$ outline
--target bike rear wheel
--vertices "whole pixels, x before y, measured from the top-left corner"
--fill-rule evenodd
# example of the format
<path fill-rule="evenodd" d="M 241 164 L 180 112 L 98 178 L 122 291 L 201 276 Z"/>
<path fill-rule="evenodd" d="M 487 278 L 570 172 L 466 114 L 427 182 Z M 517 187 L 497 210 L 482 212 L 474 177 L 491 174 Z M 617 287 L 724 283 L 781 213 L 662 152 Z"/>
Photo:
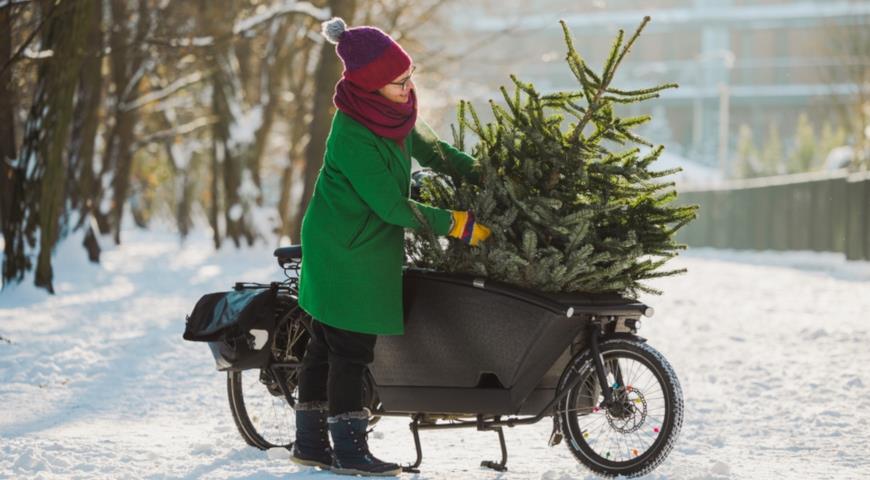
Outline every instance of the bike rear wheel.
<path fill-rule="evenodd" d="M 263 450 L 278 447 L 290 448 L 295 438 L 295 413 L 293 408 L 296 402 L 298 379 L 298 368 L 278 365 L 299 365 L 304 355 L 309 336 L 304 320 L 304 314 L 294 302 L 282 314 L 282 319 L 277 326 L 272 339 L 272 366 L 267 368 L 227 372 L 227 384 L 228 398 L 232 415 L 239 432 L 247 444 Z M 283 383 L 290 395 L 285 395 L 279 383 Z"/>
<path fill-rule="evenodd" d="M 571 361 L 560 379 L 560 389 L 579 380 L 557 407 L 561 430 L 568 439 L 567 444 L 573 455 L 589 469 L 600 475 L 609 476 L 623 475 L 631 477 L 647 474 L 663 462 L 674 446 L 682 424 L 683 412 L 682 391 L 675 373 L 665 358 L 653 348 L 637 340 L 618 339 L 601 342 L 600 349 L 609 389 L 614 400 L 610 406 L 603 406 L 604 398 L 600 382 L 596 374 L 592 354 L 588 351 L 580 353 Z"/>
<path fill-rule="evenodd" d="M 295 414 L 294 407 L 298 397 L 297 393 L 299 365 L 304 357 L 307 344 L 310 337 L 306 321 L 308 317 L 295 306 L 285 317 L 286 321 L 279 322 L 273 339 L 271 368 L 227 372 L 227 388 L 230 407 L 234 421 L 242 437 L 248 445 L 264 450 L 277 447 L 290 448 L 295 440 Z M 380 404 L 371 374 L 367 371 L 363 384 L 363 403 L 375 415 L 370 418 L 370 427 L 379 421 Z M 289 400 L 278 383 L 283 382 L 289 394 Z M 279 365 L 296 365 L 295 367 Z"/>
<path fill-rule="evenodd" d="M 227 380 L 228 396 L 232 415 L 239 432 L 248 445 L 264 450 L 277 447 L 290 448 L 295 438 L 295 410 L 279 391 L 272 374 L 267 371 L 258 370 L 228 371 Z M 363 386 L 364 405 L 373 413 L 369 420 L 369 426 L 374 426 L 379 420 L 380 402 L 368 371 Z M 297 394 L 294 371 L 286 381 L 294 406 Z"/>
<path fill-rule="evenodd" d="M 279 391 L 278 395 L 274 395 L 274 381 L 272 374 L 265 370 L 228 371 L 227 378 L 228 395 L 232 416 L 241 435 L 248 445 L 264 450 L 277 447 L 290 448 L 295 438 L 295 414 L 293 408 Z M 288 382 L 288 387 L 295 396 L 295 384 Z"/>

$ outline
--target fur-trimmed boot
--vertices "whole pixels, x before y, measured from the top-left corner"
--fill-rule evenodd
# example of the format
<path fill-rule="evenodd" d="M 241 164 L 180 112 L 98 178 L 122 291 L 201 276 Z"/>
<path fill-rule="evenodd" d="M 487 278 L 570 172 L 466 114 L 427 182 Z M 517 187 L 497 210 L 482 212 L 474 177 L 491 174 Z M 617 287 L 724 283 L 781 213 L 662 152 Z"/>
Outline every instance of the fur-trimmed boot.
<path fill-rule="evenodd" d="M 398 476 L 401 472 L 401 468 L 398 464 L 384 462 L 374 457 L 369 450 L 367 443 L 368 412 L 363 410 L 358 412 L 351 412 L 328 418 L 328 424 L 334 447 L 332 471 L 339 474 L 371 476 Z"/>
<path fill-rule="evenodd" d="M 328 407 L 326 402 L 305 402 L 297 404 L 295 408 L 296 422 L 296 440 L 293 447 L 291 459 L 294 463 L 325 469 L 331 469 L 333 452 L 330 443 L 327 423 L 328 413 Z"/>

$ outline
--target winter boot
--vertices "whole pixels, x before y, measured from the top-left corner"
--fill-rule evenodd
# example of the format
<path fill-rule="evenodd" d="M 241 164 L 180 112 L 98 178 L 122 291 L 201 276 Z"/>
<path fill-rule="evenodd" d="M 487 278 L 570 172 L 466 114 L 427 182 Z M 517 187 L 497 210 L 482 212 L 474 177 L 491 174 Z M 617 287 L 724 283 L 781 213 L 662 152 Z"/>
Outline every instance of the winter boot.
<path fill-rule="evenodd" d="M 363 410 L 358 412 L 351 412 L 328 418 L 329 430 L 333 440 L 334 448 L 332 471 L 339 474 L 371 476 L 398 476 L 401 472 L 401 468 L 398 464 L 384 462 L 374 457 L 369 450 L 367 443 L 368 412 Z"/>
<path fill-rule="evenodd" d="M 329 431 L 327 425 L 328 411 L 326 402 L 305 402 L 297 404 L 295 408 L 296 422 L 296 440 L 293 447 L 291 459 L 294 463 L 325 469 L 331 468 L 333 454 L 329 439 Z"/>

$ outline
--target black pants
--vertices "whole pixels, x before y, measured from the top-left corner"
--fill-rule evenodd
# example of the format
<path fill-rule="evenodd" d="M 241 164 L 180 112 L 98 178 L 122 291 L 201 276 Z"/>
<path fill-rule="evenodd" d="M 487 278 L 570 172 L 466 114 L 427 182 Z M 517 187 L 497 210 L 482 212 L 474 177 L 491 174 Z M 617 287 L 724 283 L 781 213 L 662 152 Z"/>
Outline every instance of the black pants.
<path fill-rule="evenodd" d="M 363 380 L 367 365 L 373 361 L 376 335 L 355 332 L 335 328 L 313 319 L 310 338 L 299 375 L 299 402 L 328 401 L 329 414 L 333 416 L 349 412 L 361 411 L 363 406 Z"/>

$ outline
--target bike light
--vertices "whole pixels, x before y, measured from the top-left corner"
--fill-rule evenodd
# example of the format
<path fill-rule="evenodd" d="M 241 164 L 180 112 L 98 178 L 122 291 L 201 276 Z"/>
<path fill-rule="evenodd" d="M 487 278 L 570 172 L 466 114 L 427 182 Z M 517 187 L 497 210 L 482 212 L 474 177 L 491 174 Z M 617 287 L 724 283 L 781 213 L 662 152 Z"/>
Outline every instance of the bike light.
<path fill-rule="evenodd" d="M 647 317 L 652 317 L 654 314 L 654 309 L 651 307 L 646 307 L 644 311 L 643 310 L 643 315 Z"/>

